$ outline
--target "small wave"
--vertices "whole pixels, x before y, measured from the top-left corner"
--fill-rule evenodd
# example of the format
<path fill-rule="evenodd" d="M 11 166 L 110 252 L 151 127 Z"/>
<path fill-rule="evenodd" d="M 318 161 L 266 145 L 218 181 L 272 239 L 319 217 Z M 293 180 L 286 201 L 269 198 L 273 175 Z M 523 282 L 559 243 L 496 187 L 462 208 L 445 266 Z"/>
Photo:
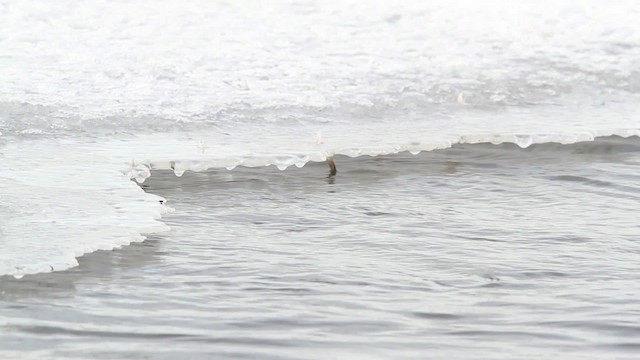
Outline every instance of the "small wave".
<path fill-rule="evenodd" d="M 204 152 L 192 158 L 152 158 L 139 162 L 132 162 L 129 167 L 122 170 L 128 177 L 141 183 L 151 175 L 152 170 L 171 170 L 178 176 L 182 176 L 185 171 L 204 171 L 210 169 L 223 169 L 232 170 L 237 167 L 259 167 L 274 166 L 281 170 L 285 170 L 291 166 L 302 167 L 311 162 L 323 162 L 333 156 L 343 156 L 354 158 L 365 156 L 380 156 L 408 152 L 414 155 L 424 152 L 446 149 L 464 144 L 514 144 L 521 148 L 543 145 L 577 145 L 577 152 L 597 153 L 633 151 L 637 151 L 637 146 L 633 144 L 616 142 L 612 137 L 625 138 L 640 136 L 640 129 L 620 129 L 607 131 L 555 134 L 535 134 L 531 135 L 515 134 L 491 134 L 453 137 L 449 140 L 432 141 L 422 142 L 417 141 L 401 143 L 380 142 L 374 146 L 350 147 L 321 147 L 311 148 L 307 146 L 301 147 L 296 151 L 257 154 L 253 152 L 243 155 L 225 157 L 219 155 L 207 156 Z M 609 138 L 609 141 L 594 143 L 595 139 Z M 208 146 L 200 141 L 195 147 L 202 148 Z"/>

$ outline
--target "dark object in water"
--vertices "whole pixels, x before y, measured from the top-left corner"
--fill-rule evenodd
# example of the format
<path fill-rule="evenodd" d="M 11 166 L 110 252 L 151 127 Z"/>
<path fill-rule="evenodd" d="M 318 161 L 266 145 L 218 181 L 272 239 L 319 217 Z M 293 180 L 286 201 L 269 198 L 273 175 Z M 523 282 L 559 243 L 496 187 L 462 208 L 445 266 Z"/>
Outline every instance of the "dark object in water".
<path fill-rule="evenodd" d="M 327 157 L 327 159 L 326 160 L 329 166 L 330 170 L 329 177 L 335 176 L 337 173 L 337 168 L 334 161 L 332 157 Z"/>

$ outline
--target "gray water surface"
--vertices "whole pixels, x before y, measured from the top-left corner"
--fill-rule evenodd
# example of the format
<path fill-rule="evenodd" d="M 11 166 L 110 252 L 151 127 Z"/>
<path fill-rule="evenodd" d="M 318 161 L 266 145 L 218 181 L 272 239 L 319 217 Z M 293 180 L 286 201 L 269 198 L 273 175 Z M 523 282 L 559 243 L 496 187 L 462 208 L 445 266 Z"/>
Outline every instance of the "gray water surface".
<path fill-rule="evenodd" d="M 636 358 L 640 352 L 640 228 L 637 211 L 640 205 L 640 139 L 609 137 L 594 142 L 569 145 L 537 145 L 523 150 L 513 145 L 465 145 L 415 156 L 407 154 L 373 158 L 337 158 L 338 176 L 328 179 L 326 164 L 314 164 L 281 172 L 271 167 L 188 173 L 179 179 L 169 172 L 157 172 L 144 184 L 146 191 L 164 196 L 176 211 L 162 218 L 173 230 L 115 251 L 101 251 L 81 257 L 79 267 L 66 271 L 20 278 L 0 277 L 0 359 L 270 359 L 577 358 Z"/>

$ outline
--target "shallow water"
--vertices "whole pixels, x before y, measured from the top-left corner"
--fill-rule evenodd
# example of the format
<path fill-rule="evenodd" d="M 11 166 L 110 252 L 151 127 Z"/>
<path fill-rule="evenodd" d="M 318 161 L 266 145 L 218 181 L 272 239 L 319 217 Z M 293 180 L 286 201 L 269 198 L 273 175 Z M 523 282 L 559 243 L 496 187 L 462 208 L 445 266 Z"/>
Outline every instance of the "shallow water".
<path fill-rule="evenodd" d="M 318 163 L 281 172 L 272 167 L 185 173 L 182 179 L 167 171 L 158 171 L 144 185 L 146 191 L 164 196 L 176 210 L 162 218 L 173 230 L 114 251 L 99 251 L 79 258 L 80 266 L 67 271 L 27 276 L 20 280 L 0 277 L 0 358 L 42 359 L 57 358 L 97 359 L 326 358 L 380 359 L 397 358 L 635 358 L 640 350 L 640 305 L 638 301 L 640 260 L 639 229 L 636 212 L 640 203 L 640 139 L 609 137 L 592 142 L 569 145 L 545 144 L 522 149 L 514 145 L 464 145 L 414 156 L 405 153 L 387 157 L 337 158 L 338 176 L 327 179 L 327 165 Z"/>

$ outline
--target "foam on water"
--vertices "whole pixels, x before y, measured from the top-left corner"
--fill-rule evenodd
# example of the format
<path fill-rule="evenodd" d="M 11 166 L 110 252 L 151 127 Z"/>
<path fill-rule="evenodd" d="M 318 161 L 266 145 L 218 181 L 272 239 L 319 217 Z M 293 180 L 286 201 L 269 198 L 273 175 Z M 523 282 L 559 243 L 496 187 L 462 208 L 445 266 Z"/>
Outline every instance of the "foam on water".
<path fill-rule="evenodd" d="M 639 136 L 640 6 L 629 0 L 612 7 L 602 0 L 576 3 L 498 1 L 489 4 L 469 1 L 416 3 L 327 1 L 322 3 L 277 1 L 259 9 L 252 1 L 179 3 L 170 1 L 125 3 L 95 0 L 86 2 L 0 1 L 0 122 L 0 159 L 4 167 L 0 177 L 0 273 L 18 276 L 73 267 L 77 256 L 99 249 L 109 249 L 143 239 L 143 234 L 167 228 L 157 219 L 168 209 L 158 197 L 144 193 L 130 178 L 142 183 L 156 169 L 172 169 L 179 176 L 185 172 L 217 168 L 276 166 L 282 170 L 335 155 L 366 156 L 444 149 L 460 143 L 514 143 L 522 147 L 544 142 L 574 143 L 611 135 Z"/>

